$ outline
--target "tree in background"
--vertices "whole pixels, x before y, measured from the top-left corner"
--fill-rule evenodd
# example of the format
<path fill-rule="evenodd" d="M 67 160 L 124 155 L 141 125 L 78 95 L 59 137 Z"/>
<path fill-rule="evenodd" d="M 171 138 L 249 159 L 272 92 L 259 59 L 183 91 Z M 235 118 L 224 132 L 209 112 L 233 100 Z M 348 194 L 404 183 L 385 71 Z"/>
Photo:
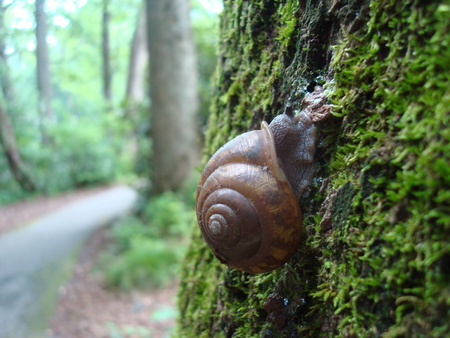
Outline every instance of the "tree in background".
<path fill-rule="evenodd" d="M 0 67 L 0 74 L 1 78 L 0 82 L 2 91 L 5 98 L 12 106 L 15 100 L 14 97 L 14 91 L 12 82 L 7 61 L 5 34 L 6 36 L 5 18 L 4 20 L 6 9 L 7 11 L 8 6 L 3 5 L 3 0 L 0 0 Z"/>
<path fill-rule="evenodd" d="M 0 99 L 0 141 L 4 150 L 7 159 L 9 164 L 10 169 L 14 176 L 17 181 L 23 189 L 29 192 L 32 192 L 36 190 L 36 187 L 21 158 L 15 137 L 12 125 Z"/>
<path fill-rule="evenodd" d="M 111 87 L 112 81 L 112 76 L 110 56 L 110 40 L 109 31 L 110 19 L 109 4 L 109 0 L 103 0 L 102 13 L 102 52 L 103 88 L 103 95 L 105 99 L 108 103 L 111 103 L 112 95 Z"/>
<path fill-rule="evenodd" d="M 152 185 L 153 193 L 159 193 L 169 190 L 177 190 L 185 184 L 198 160 L 197 131 L 196 119 L 198 106 L 197 79 L 196 61 L 189 15 L 189 2 L 185 0 L 173 0 L 167 1 L 147 0 L 149 46 L 150 56 L 150 86 L 151 108 L 151 134 L 153 142 L 152 177 Z"/>
<path fill-rule="evenodd" d="M 402 1 L 380 0 L 337 1 L 320 0 L 244 1 L 226 1 L 221 18 L 220 55 L 204 152 L 209 157 L 232 136 L 258 128 L 262 120 L 270 121 L 289 104 L 300 110 L 303 96 L 317 84 L 325 85 L 330 103 L 334 104 L 332 117 L 317 124 L 317 170 L 314 181 L 300 200 L 303 216 L 302 244 L 288 263 L 272 272 L 256 275 L 241 272 L 219 264 L 197 229 L 183 267 L 179 297 L 180 316 L 177 336 L 246 337 L 448 337 L 450 332 L 449 304 L 450 214 L 450 61 L 450 7 L 448 1 Z"/>
<path fill-rule="evenodd" d="M 126 93 L 126 102 L 131 112 L 134 111 L 138 105 L 142 102 L 146 94 L 144 85 L 145 81 L 145 71 L 149 61 L 148 42 L 146 26 L 146 13 L 145 8 L 139 12 L 139 19 L 132 40 L 129 61 L 128 75 Z"/>
<path fill-rule="evenodd" d="M 6 33 L 4 21 L 4 17 L 7 6 L 3 6 L 3 0 L 0 0 L 0 82 L 2 92 L 0 96 L 0 141 L 4 150 L 10 169 L 20 186 L 25 190 L 29 192 L 35 191 L 36 187 L 23 162 L 20 155 L 12 125 L 6 110 L 4 102 L 6 102 L 8 107 L 14 107 L 16 101 L 15 98 L 14 90 L 10 75 L 6 52 L 5 53 L 6 46 L 4 34 Z"/>
<path fill-rule="evenodd" d="M 42 138 L 45 144 L 49 142 L 49 138 L 46 128 L 47 130 L 48 125 L 54 122 L 55 118 L 52 106 L 52 84 L 48 46 L 46 39 L 47 37 L 47 17 L 45 13 L 45 0 L 36 0 L 35 5 L 36 31 L 36 49 L 37 71 L 37 82 L 39 94 L 39 109 L 41 121 L 41 128 Z"/>

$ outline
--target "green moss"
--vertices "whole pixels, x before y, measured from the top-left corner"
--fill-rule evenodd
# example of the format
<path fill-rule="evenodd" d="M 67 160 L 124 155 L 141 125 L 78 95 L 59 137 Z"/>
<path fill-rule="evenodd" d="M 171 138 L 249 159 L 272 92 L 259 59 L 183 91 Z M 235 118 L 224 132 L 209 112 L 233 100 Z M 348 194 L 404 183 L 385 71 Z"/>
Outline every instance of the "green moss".
<path fill-rule="evenodd" d="M 304 244 L 285 266 L 272 272 L 254 276 L 229 269 L 218 262 L 203 242 L 197 229 L 183 269 L 179 301 L 181 313 L 178 330 L 181 336 L 253 337 L 272 336 L 358 336 L 411 337 L 418 336 L 443 337 L 450 333 L 449 243 L 450 223 L 450 38 L 450 4 L 446 1 L 362 1 L 349 1 L 331 14 L 322 1 L 313 6 L 306 1 L 227 1 L 223 15 L 220 51 L 223 55 L 216 83 L 216 93 L 206 139 L 205 154 L 210 155 L 228 139 L 244 131 L 257 128 L 262 119 L 268 120 L 281 111 L 288 101 L 298 107 L 308 85 L 315 81 L 322 84 L 331 64 L 334 76 L 330 89 L 330 101 L 334 104 L 333 117 L 319 124 L 317 160 L 320 167 L 315 181 L 301 201 L 304 218 Z M 263 306 L 268 297 L 275 294 L 285 300 L 281 317 L 272 321 Z M 340 25 L 329 26 L 330 15 Z M 329 227 L 321 226 L 328 216 Z M 332 47 L 330 41 L 340 41 Z"/>
<path fill-rule="evenodd" d="M 449 99 L 450 67 L 450 42 L 448 38 L 448 12 L 439 11 L 438 3 L 420 6 L 413 2 L 392 3 L 387 1 L 372 1 L 372 11 L 367 33 L 357 38 L 348 38 L 339 46 L 340 50 L 358 50 L 352 55 L 339 53 L 333 62 L 336 68 L 334 99 L 338 107 L 335 112 L 337 116 L 347 116 L 349 126 L 346 137 L 336 149 L 333 170 L 354 167 L 356 180 L 359 172 L 364 172 L 360 181 L 361 195 L 353 202 L 363 209 L 353 211 L 345 231 L 333 231 L 331 243 L 345 256 L 339 259 L 330 254 L 322 257 L 331 267 L 322 269 L 321 274 L 324 281 L 314 295 L 323 301 L 324 316 L 339 315 L 338 325 L 333 328 L 341 335 L 376 335 L 385 331 L 387 336 L 439 336 L 448 330 L 448 286 L 441 281 L 449 276 L 444 266 L 449 259 L 448 244 L 448 200 L 438 197 L 447 195 L 449 187 L 448 176 L 439 168 L 448 167 L 450 149 L 448 141 L 449 114 L 440 108 Z M 329 295 L 331 291 L 341 289 L 341 293 Z M 352 230 L 352 239 L 346 234 Z"/>
<path fill-rule="evenodd" d="M 280 41 L 280 48 L 288 48 L 290 41 L 295 35 L 297 24 L 297 19 L 295 13 L 299 8 L 299 0 L 296 1 L 287 1 L 283 6 L 279 7 L 278 12 L 279 16 L 278 20 L 280 24 L 279 23 L 278 35 L 277 40 Z"/>

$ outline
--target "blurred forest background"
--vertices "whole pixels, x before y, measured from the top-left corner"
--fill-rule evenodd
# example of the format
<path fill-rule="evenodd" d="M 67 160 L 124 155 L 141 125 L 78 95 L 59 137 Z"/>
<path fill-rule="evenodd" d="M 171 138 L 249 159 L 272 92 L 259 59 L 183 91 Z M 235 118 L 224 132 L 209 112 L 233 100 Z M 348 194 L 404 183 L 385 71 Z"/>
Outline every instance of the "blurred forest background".
<path fill-rule="evenodd" d="M 195 175 L 178 189 L 168 189 L 149 199 L 150 194 L 153 157 L 149 68 L 145 16 L 145 1 L 135 0 L 118 1 L 100 0 L 0 0 L 0 116 L 1 139 L 3 147 L 0 153 L 0 206 L 44 194 L 53 195 L 80 188 L 111 184 L 119 182 L 130 184 L 138 189 L 142 197 L 135 213 L 114 226 L 112 230 L 115 241 L 101 262 L 107 280 L 110 285 L 128 288 L 137 286 L 160 285 L 173 276 L 183 254 L 193 218 Z M 191 0 L 189 14 L 193 32 L 198 74 L 197 87 L 199 100 L 195 123 L 196 137 L 201 143 L 201 131 L 207 118 L 211 92 L 211 79 L 217 59 L 216 50 L 219 15 L 223 4 L 217 0 Z"/>
<path fill-rule="evenodd" d="M 127 181 L 149 177 L 151 141 L 149 137 L 150 123 L 148 91 L 148 73 L 145 64 L 137 74 L 131 73 L 129 67 L 134 35 L 139 25 L 139 18 L 145 4 L 138 0 L 117 1 L 99 0 L 45 0 L 46 43 L 48 51 L 48 72 L 49 90 L 38 86 L 37 71 L 36 4 L 45 2 L 30 0 L 1 0 L 0 45 L 1 64 L 0 73 L 2 83 L 1 104 L 11 122 L 24 170 L 34 184 L 24 187 L 15 179 L 4 154 L 0 158 L 0 206 L 28 196 L 30 191 L 35 190 L 39 193 L 54 193 L 79 187 L 110 183 L 118 180 Z M 216 60 L 215 54 L 218 14 L 221 7 L 220 2 L 195 0 L 191 2 L 190 16 L 194 33 L 199 73 L 199 88 L 200 102 L 199 127 L 204 123 L 208 110 L 210 91 L 210 80 Z M 109 55 L 105 56 L 102 46 L 105 42 L 104 27 L 105 23 L 109 32 Z M 104 84 L 104 66 L 109 64 L 108 84 Z M 131 82 L 137 80 L 140 88 L 130 91 Z M 41 96 L 49 96 L 50 100 L 40 98 L 40 90 L 45 92 Z M 141 45 L 147 42 L 145 38 L 140 40 Z"/>

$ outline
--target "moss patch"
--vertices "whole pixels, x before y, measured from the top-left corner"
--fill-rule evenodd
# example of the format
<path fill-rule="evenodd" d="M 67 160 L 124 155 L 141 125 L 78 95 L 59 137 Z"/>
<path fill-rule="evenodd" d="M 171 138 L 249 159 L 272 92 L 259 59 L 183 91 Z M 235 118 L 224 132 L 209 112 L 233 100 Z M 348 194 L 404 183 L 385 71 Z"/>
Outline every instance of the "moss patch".
<path fill-rule="evenodd" d="M 345 336 L 362 335 L 374 336 L 384 333 L 385 337 L 404 336 L 443 336 L 449 332 L 449 289 L 448 285 L 449 269 L 445 267 L 449 262 L 449 199 L 441 198 L 449 194 L 449 175 L 439 168 L 449 167 L 449 98 L 450 70 L 449 7 L 439 2 L 426 4 L 416 1 L 397 2 L 383 1 L 372 1 L 367 31 L 360 35 L 346 37 L 337 48 L 338 52 L 333 62 L 335 69 L 335 88 L 333 99 L 336 104 L 336 115 L 345 117 L 345 137 L 341 138 L 333 156 L 335 165 L 330 177 L 339 182 L 343 178 L 357 183 L 358 194 L 353 198 L 351 212 L 347 224 L 338 223 L 331 236 L 325 241 L 317 234 L 317 241 L 330 248 L 338 248 L 322 256 L 323 266 L 320 270 L 319 290 L 314 293 L 324 319 L 335 318 L 328 324 L 334 333 Z M 335 203 L 343 203 L 337 196 Z"/>

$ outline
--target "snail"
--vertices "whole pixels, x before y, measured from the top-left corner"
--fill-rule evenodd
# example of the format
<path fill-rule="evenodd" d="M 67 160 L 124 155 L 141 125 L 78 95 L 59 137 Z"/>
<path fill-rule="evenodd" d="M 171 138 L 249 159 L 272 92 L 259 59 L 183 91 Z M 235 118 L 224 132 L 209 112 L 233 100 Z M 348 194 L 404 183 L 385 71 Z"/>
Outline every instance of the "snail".
<path fill-rule="evenodd" d="M 311 117 L 318 114 L 329 115 L 329 106 L 324 105 L 326 100 L 321 87 L 317 86 L 314 92 L 306 95 L 303 101 L 303 109 L 298 115 L 294 115 L 293 109 L 289 106 L 269 124 L 262 122 L 260 130 L 247 132 L 234 138 L 219 149 L 211 158 L 206 165 L 199 181 L 196 196 L 196 210 L 198 222 L 203 236 L 217 258 L 223 263 L 233 268 L 250 273 L 261 273 L 273 270 L 287 262 L 297 249 L 300 243 L 302 223 L 302 213 L 298 202 L 304 189 L 309 185 L 314 175 L 315 127 Z"/>

